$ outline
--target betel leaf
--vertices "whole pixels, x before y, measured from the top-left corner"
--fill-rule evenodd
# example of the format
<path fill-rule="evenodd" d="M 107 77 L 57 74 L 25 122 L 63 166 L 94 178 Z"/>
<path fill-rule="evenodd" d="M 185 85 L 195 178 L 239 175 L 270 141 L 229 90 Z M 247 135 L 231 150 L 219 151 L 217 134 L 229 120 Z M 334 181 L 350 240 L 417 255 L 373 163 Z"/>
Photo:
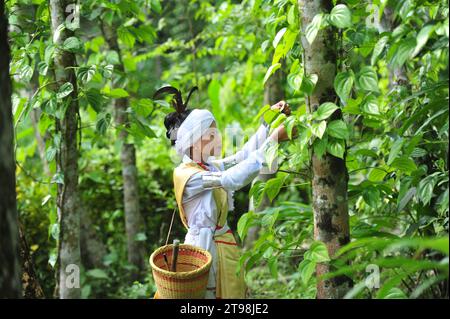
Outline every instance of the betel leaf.
<path fill-rule="evenodd" d="M 375 65 L 376 61 L 383 51 L 385 47 L 388 42 L 389 38 L 388 36 L 384 36 L 380 38 L 375 45 L 373 50 L 371 60 L 371 64 L 372 66 Z"/>
<path fill-rule="evenodd" d="M 394 287 L 390 289 L 383 298 L 384 299 L 404 299 L 408 298 L 406 294 L 399 288 L 398 287 Z"/>
<path fill-rule="evenodd" d="M 334 113 L 338 108 L 334 103 L 330 102 L 326 102 L 322 104 L 318 107 L 318 108 L 314 113 L 314 119 L 318 120 L 322 120 L 326 119 Z"/>
<path fill-rule="evenodd" d="M 426 177 L 420 181 L 417 190 L 417 195 L 424 205 L 427 205 L 430 201 L 433 195 L 433 190 L 438 180 L 435 174 Z"/>
<path fill-rule="evenodd" d="M 390 147 L 390 151 L 387 163 L 389 165 L 391 165 L 394 160 L 397 156 L 401 150 L 403 145 L 404 140 L 402 138 L 398 138 L 393 144 L 391 148 Z"/>
<path fill-rule="evenodd" d="M 272 43 L 274 48 L 278 48 L 277 47 L 283 36 L 287 30 L 286 26 L 285 28 L 280 29 L 276 35 Z"/>
<path fill-rule="evenodd" d="M 287 20 L 290 26 L 291 26 L 294 28 L 297 26 L 298 22 L 298 14 L 297 12 L 298 8 L 297 4 L 293 4 L 289 9 L 287 17 Z"/>
<path fill-rule="evenodd" d="M 149 121 L 145 118 L 139 115 L 135 114 L 134 113 L 133 118 L 134 120 L 132 126 L 134 125 L 136 129 L 137 132 L 144 136 L 148 138 L 152 138 L 156 137 L 156 136 L 155 132 L 151 129 Z"/>
<path fill-rule="evenodd" d="M 373 167 L 375 168 L 372 168 L 368 175 L 368 180 L 372 182 L 382 182 L 387 174 L 387 170 L 377 167 Z"/>
<path fill-rule="evenodd" d="M 349 137 L 349 132 L 347 126 L 344 121 L 340 120 L 336 120 L 329 123 L 327 129 L 327 133 L 331 136 L 341 139 L 348 139 Z"/>
<path fill-rule="evenodd" d="M 287 118 L 284 123 L 288 137 L 291 141 L 293 136 L 294 135 L 292 135 L 294 127 L 295 127 L 297 123 L 297 119 L 295 117 L 291 116 Z"/>
<path fill-rule="evenodd" d="M 45 156 L 47 161 L 49 162 L 53 161 L 54 157 L 55 158 L 57 151 L 58 150 L 54 147 L 49 147 L 46 151 Z"/>
<path fill-rule="evenodd" d="M 112 75 L 114 70 L 114 66 L 112 64 L 108 64 L 101 68 L 100 69 L 102 76 L 108 79 L 111 78 Z"/>
<path fill-rule="evenodd" d="M 346 105 L 342 108 L 342 112 L 345 113 L 354 115 L 358 115 L 361 114 L 360 106 L 362 99 L 362 98 L 360 95 L 359 97 L 355 99 L 349 98 Z"/>
<path fill-rule="evenodd" d="M 47 74 L 48 68 L 48 64 L 46 62 L 42 61 L 38 63 L 38 70 L 39 74 L 45 76 Z"/>
<path fill-rule="evenodd" d="M 417 188 L 413 187 L 409 189 L 403 194 L 399 194 L 397 201 L 397 211 L 400 212 L 404 209 L 409 202 L 414 196 L 416 193 L 416 189 Z"/>
<path fill-rule="evenodd" d="M 128 97 L 129 95 L 127 91 L 121 88 L 115 88 L 108 92 L 107 93 L 108 96 L 112 98 L 121 98 Z"/>
<path fill-rule="evenodd" d="M 271 109 L 269 109 L 263 114 L 263 118 L 266 123 L 271 124 L 281 113 Z"/>
<path fill-rule="evenodd" d="M 339 28 L 346 28 L 351 26 L 352 25 L 351 18 L 351 13 L 349 9 L 346 5 L 342 4 L 337 4 L 331 11 L 329 16 L 329 20 L 331 24 Z"/>
<path fill-rule="evenodd" d="M 270 66 L 267 71 L 264 78 L 263 83 L 264 84 L 265 84 L 272 74 L 281 67 L 281 63 L 277 63 L 275 64 Z"/>
<path fill-rule="evenodd" d="M 377 207 L 380 202 L 380 191 L 375 187 L 372 186 L 365 188 L 363 192 L 363 198 L 366 203 L 371 207 L 373 208 L 377 208 Z"/>
<path fill-rule="evenodd" d="M 343 140 L 330 139 L 327 144 L 327 152 L 336 157 L 343 159 L 344 157 L 345 149 L 345 145 Z"/>
<path fill-rule="evenodd" d="M 326 134 L 322 139 L 315 139 L 313 145 L 314 154 L 320 159 L 326 152 L 327 145 L 328 141 Z"/>
<path fill-rule="evenodd" d="M 257 180 L 252 186 L 249 192 L 249 197 L 253 199 L 254 204 L 256 207 L 259 206 L 263 198 L 264 192 L 265 183 L 261 181 Z"/>
<path fill-rule="evenodd" d="M 427 26 L 423 27 L 417 35 L 416 42 L 416 46 L 413 51 L 411 55 L 411 58 L 415 57 L 425 45 L 427 42 L 430 36 L 435 29 L 435 25 L 425 25 Z"/>
<path fill-rule="evenodd" d="M 19 77 L 24 81 L 30 81 L 31 77 L 32 78 L 33 73 L 33 69 L 30 65 L 23 63 L 25 64 L 22 64 L 19 70 Z"/>
<path fill-rule="evenodd" d="M 303 77 L 301 85 L 301 91 L 308 95 L 311 95 L 314 90 L 316 84 L 318 80 L 318 78 L 317 74 L 308 74 Z"/>
<path fill-rule="evenodd" d="M 106 131 L 110 124 L 111 120 L 111 114 L 109 113 L 99 113 L 97 117 L 96 129 L 99 134 L 105 134 Z"/>
<path fill-rule="evenodd" d="M 265 195 L 266 193 L 271 203 L 278 194 L 284 182 L 285 178 L 285 176 L 281 176 L 279 177 L 273 178 L 266 182 L 264 189 Z"/>
<path fill-rule="evenodd" d="M 276 117 L 276 119 L 271 122 L 270 125 L 271 128 L 277 128 L 279 126 L 286 120 L 287 116 L 285 114 L 281 113 Z"/>
<path fill-rule="evenodd" d="M 300 90 L 302 83 L 304 74 L 303 73 L 303 69 L 300 69 L 298 72 L 294 73 L 290 73 L 287 78 L 287 81 L 290 87 L 296 92 L 297 92 Z"/>
<path fill-rule="evenodd" d="M 88 102 L 94 110 L 98 113 L 102 110 L 103 102 L 103 96 L 98 89 L 94 89 L 92 88 L 85 92 L 85 95 Z"/>
<path fill-rule="evenodd" d="M 375 71 L 372 67 L 368 66 L 364 66 L 361 70 L 358 75 L 357 84 L 360 89 L 365 91 L 378 92 L 379 92 L 378 83 L 378 77 Z"/>
<path fill-rule="evenodd" d="M 133 34 L 125 27 L 119 27 L 117 31 L 118 36 L 119 38 L 127 47 L 132 48 L 133 48 L 136 40 Z"/>
<path fill-rule="evenodd" d="M 334 87 L 336 92 L 340 98 L 344 105 L 346 103 L 350 95 L 352 87 L 353 87 L 354 79 L 354 74 L 352 70 L 345 72 L 341 72 L 336 75 L 334 82 Z"/>
<path fill-rule="evenodd" d="M 253 220 L 253 212 L 250 211 L 250 212 L 243 214 L 239 219 L 237 226 L 237 231 L 241 240 L 244 240 L 246 235 L 247 235 L 247 231 L 251 224 Z"/>
<path fill-rule="evenodd" d="M 318 123 L 313 123 L 311 126 L 311 130 L 312 134 L 316 136 L 317 136 L 320 140 L 325 132 L 327 126 L 327 122 L 324 120 Z"/>
<path fill-rule="evenodd" d="M 392 162 L 391 166 L 400 170 L 406 173 L 409 173 L 417 169 L 417 167 L 413 160 L 405 156 L 401 156 L 403 157 L 398 157 Z"/>
<path fill-rule="evenodd" d="M 151 7 L 151 9 L 155 12 L 159 14 L 160 14 L 162 10 L 162 6 L 161 5 L 160 0 L 152 0 L 150 1 Z"/>
<path fill-rule="evenodd" d="M 298 272 L 300 275 L 301 280 L 304 285 L 307 285 L 315 270 L 316 266 L 316 262 L 308 259 L 304 259 L 299 265 L 298 268 Z"/>
<path fill-rule="evenodd" d="M 57 95 L 56 93 L 56 97 L 60 99 L 65 97 L 69 95 L 73 91 L 73 87 L 72 83 L 68 82 L 67 82 L 60 86 Z"/>
<path fill-rule="evenodd" d="M 305 34 L 306 38 L 310 45 L 311 44 L 312 44 L 317 35 L 318 32 L 320 28 L 322 22 L 323 14 L 321 13 L 317 13 L 319 14 L 316 14 L 310 24 L 306 27 Z"/>
<path fill-rule="evenodd" d="M 70 37 L 66 39 L 63 44 L 63 49 L 70 52 L 75 52 L 79 51 L 82 46 L 82 42 L 76 37 Z"/>
<path fill-rule="evenodd" d="M 318 263 L 325 262 L 329 261 L 330 259 L 326 245 L 322 242 L 318 241 L 314 241 L 316 242 L 312 243 L 308 251 L 304 253 L 304 258 L 311 261 Z"/>
<path fill-rule="evenodd" d="M 402 66 L 411 56 L 415 50 L 417 43 L 415 38 L 410 38 L 405 40 L 404 40 L 396 46 L 392 46 L 390 50 L 390 58 L 391 56 L 390 62 L 392 66 L 398 68 Z"/>
<path fill-rule="evenodd" d="M 47 65 L 50 65 L 52 60 L 54 56 L 55 50 L 55 45 L 51 44 L 45 48 L 44 55 L 44 60 Z"/>
<path fill-rule="evenodd" d="M 283 57 L 292 49 L 294 45 L 298 35 L 298 31 L 293 31 L 290 29 L 289 28 L 285 34 L 283 41 L 283 46 L 282 55 Z"/>
<path fill-rule="evenodd" d="M 257 122 L 258 121 L 260 120 L 264 113 L 265 114 L 269 109 L 270 111 L 271 106 L 268 104 L 267 104 L 262 108 L 261 108 L 257 115 L 254 117 L 253 121 Z"/>
<path fill-rule="evenodd" d="M 372 115 L 379 115 L 380 113 L 377 99 L 373 94 L 369 94 L 364 100 L 362 104 L 361 105 L 361 109 L 364 113 Z"/>

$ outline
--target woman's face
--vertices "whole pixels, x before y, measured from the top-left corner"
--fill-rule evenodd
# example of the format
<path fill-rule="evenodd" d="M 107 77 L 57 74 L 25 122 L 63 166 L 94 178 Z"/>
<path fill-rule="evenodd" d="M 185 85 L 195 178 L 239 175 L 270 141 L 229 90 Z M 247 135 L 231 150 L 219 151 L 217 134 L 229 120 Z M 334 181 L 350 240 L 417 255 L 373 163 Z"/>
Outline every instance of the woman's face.
<path fill-rule="evenodd" d="M 206 162 L 209 157 L 212 156 L 218 157 L 221 153 L 222 147 L 222 139 L 221 135 L 216 126 L 214 121 L 207 130 L 198 141 L 194 144 L 192 148 L 193 154 L 193 159 L 198 162 Z"/>

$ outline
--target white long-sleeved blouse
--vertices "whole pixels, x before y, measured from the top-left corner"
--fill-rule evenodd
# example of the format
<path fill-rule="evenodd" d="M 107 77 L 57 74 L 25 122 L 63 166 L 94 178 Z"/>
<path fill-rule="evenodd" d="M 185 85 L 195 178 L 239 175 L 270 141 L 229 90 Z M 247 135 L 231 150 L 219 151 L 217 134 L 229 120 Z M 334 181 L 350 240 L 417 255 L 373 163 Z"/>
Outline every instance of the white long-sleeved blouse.
<path fill-rule="evenodd" d="M 216 227 L 218 215 L 217 208 L 214 200 L 213 189 L 205 186 L 204 175 L 210 175 L 214 171 L 215 178 L 228 193 L 228 201 L 229 211 L 234 210 L 233 199 L 233 192 L 249 184 L 258 174 L 263 166 L 264 160 L 264 152 L 272 141 L 268 136 L 269 127 L 263 123 L 257 131 L 239 151 L 231 156 L 222 159 L 216 160 L 212 158 L 207 161 L 206 165 L 209 171 L 199 172 L 190 177 L 185 186 L 183 197 L 183 205 L 189 229 L 185 239 L 185 243 L 200 247 L 213 253 L 214 260 L 214 250 L 212 236 Z M 208 284 L 208 290 L 206 298 L 215 298 L 215 291 L 211 291 L 211 287 L 215 287 L 215 267 L 213 263 Z M 186 154 L 182 162 L 190 162 L 192 161 Z"/>

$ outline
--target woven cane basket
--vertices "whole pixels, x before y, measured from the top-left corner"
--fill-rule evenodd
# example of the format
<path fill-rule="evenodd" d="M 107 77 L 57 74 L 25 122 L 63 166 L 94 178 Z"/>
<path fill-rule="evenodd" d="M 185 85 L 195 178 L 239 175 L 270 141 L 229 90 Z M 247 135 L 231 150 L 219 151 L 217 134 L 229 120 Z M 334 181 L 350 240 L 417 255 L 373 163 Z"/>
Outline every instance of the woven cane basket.
<path fill-rule="evenodd" d="M 209 252 L 200 248 L 186 244 L 180 244 L 177 262 L 176 272 L 172 272 L 168 270 L 164 260 L 163 254 L 166 254 L 169 263 L 171 266 L 172 260 L 173 245 L 169 245 L 163 246 L 154 251 L 150 257 L 150 263 L 154 279 L 157 289 L 158 298 L 163 299 L 203 299 L 205 296 L 210 267 L 211 267 L 212 257 Z"/>

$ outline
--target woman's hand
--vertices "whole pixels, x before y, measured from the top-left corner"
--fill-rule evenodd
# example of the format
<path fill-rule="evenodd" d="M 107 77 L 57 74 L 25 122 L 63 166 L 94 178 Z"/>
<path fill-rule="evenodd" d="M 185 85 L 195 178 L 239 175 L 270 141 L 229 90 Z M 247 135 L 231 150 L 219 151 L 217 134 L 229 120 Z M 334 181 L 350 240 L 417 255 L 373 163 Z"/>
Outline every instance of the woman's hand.
<path fill-rule="evenodd" d="M 271 106 L 271 110 L 280 110 L 280 112 L 286 114 L 284 115 L 288 116 L 291 114 L 291 110 L 289 106 L 286 102 L 282 100 L 275 104 Z"/>
<path fill-rule="evenodd" d="M 281 142 L 289 140 L 289 138 L 285 127 L 284 124 L 281 124 L 281 125 L 274 129 L 270 136 L 271 139 L 277 142 Z"/>
<path fill-rule="evenodd" d="M 279 142 L 283 142 L 289 140 L 289 137 L 286 129 L 284 124 L 282 124 L 275 129 L 274 130 L 270 136 L 273 140 Z M 294 138 L 298 136 L 298 131 L 296 126 L 295 125 L 292 129 L 292 136 L 290 137 Z"/>

